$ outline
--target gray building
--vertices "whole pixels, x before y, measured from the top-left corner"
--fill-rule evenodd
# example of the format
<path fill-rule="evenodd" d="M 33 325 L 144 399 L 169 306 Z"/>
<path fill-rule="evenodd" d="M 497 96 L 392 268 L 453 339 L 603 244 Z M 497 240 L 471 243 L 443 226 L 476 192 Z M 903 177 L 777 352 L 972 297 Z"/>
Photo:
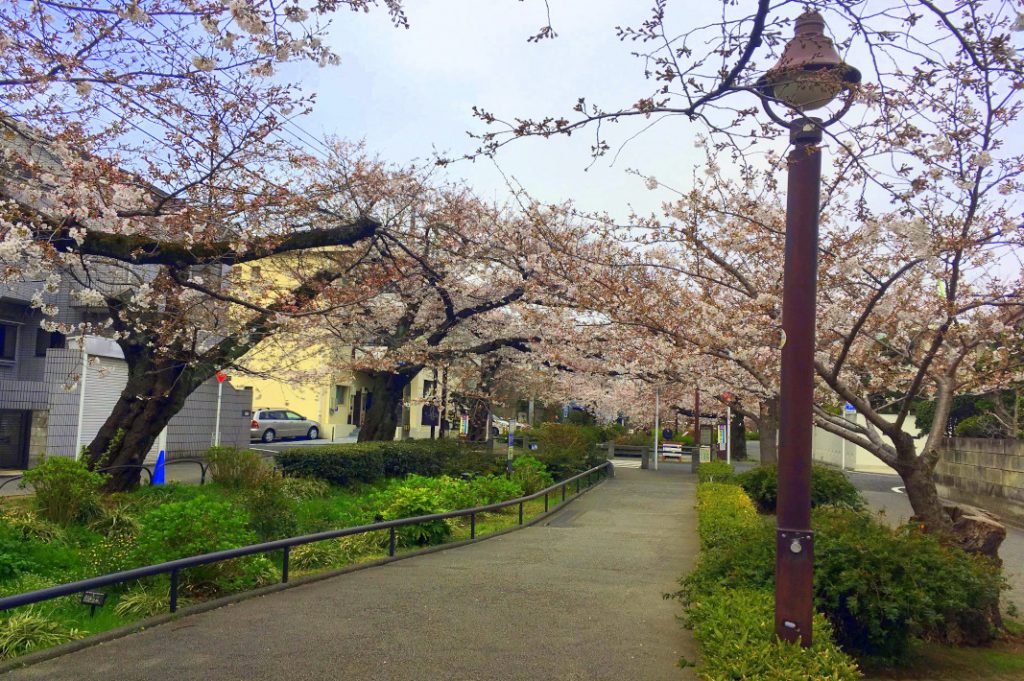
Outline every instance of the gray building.
<path fill-rule="evenodd" d="M 88 272 L 78 264 L 62 265 L 59 282 L 49 285 L 16 274 L 0 285 L 0 470 L 19 470 L 33 466 L 43 454 L 74 458 L 95 436 L 127 383 L 127 367 L 118 344 L 106 336 L 107 307 L 92 307 L 75 294 L 89 287 L 107 292 L 133 289 L 152 279 L 156 270 L 87 257 Z M 188 456 L 203 453 L 212 443 L 220 403 L 220 443 L 248 446 L 252 393 L 224 384 L 218 399 L 218 384 L 212 379 L 191 394 L 181 411 L 174 416 L 153 449 L 165 448 L 170 456 Z M 65 174 L 49 140 L 0 113 L 0 200 L 11 200 L 45 215 L 52 206 L 47 194 L 54 177 Z M 55 305 L 56 313 L 45 319 L 38 303 Z"/>
<path fill-rule="evenodd" d="M 73 457 L 97 434 L 127 382 L 127 366 L 115 341 L 98 335 L 65 336 L 41 328 L 42 314 L 31 306 L 32 286 L 0 288 L 0 469 L 17 470 L 33 466 L 42 455 Z M 155 456 L 157 449 L 165 448 L 169 457 L 193 456 L 202 453 L 213 443 L 218 401 L 218 383 L 211 379 L 191 395 L 180 412 L 174 416 L 150 454 Z M 252 395 L 251 389 L 238 390 L 226 382 L 220 390 L 220 444 L 248 446 Z M 76 306 L 64 296 L 59 313 L 62 323 L 96 322 L 96 311 Z"/>

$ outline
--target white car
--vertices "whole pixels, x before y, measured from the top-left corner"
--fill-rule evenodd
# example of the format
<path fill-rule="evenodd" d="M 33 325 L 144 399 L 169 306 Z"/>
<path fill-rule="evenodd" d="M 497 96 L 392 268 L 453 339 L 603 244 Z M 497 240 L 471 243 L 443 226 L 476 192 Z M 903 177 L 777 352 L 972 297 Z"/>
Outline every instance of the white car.
<path fill-rule="evenodd" d="M 265 443 L 269 443 L 278 439 L 291 438 L 299 438 L 318 439 L 320 432 L 320 424 L 297 413 L 286 409 L 259 409 L 254 412 L 251 424 L 251 440 L 259 440 Z"/>

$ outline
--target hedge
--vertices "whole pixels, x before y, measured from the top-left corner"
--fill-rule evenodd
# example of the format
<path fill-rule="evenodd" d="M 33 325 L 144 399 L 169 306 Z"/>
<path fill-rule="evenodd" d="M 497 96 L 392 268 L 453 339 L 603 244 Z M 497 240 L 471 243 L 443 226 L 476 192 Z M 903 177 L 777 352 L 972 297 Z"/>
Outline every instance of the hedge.
<path fill-rule="evenodd" d="M 864 508 L 864 500 L 854 486 L 841 471 L 820 465 L 811 465 L 811 507 L 827 505 L 843 506 L 857 510 Z M 763 513 L 775 513 L 777 501 L 777 480 L 778 474 L 776 465 L 762 465 L 738 474 L 734 480 L 743 487 Z"/>
<path fill-rule="evenodd" d="M 411 441 L 384 441 L 295 448 L 285 450 L 275 455 L 276 464 L 285 476 L 320 478 L 336 485 L 349 485 L 356 482 L 371 483 L 386 477 L 403 477 L 410 474 L 427 476 L 448 475 L 452 476 L 493 474 L 503 470 L 503 465 L 496 455 L 457 441 L 437 440 L 415 440 Z"/>
<path fill-rule="evenodd" d="M 998 567 L 982 557 L 970 555 L 957 548 L 944 546 L 935 538 L 910 525 L 894 531 L 867 513 L 844 507 L 826 506 L 813 510 L 812 525 L 815 532 L 814 596 L 816 609 L 829 621 L 831 636 L 846 652 L 895 660 L 905 654 L 914 636 L 978 644 L 992 639 L 1002 579 Z M 774 517 L 757 514 L 750 498 L 736 485 L 703 482 L 698 488 L 699 533 L 702 550 L 697 568 L 682 580 L 682 590 L 677 594 L 690 609 L 720 591 L 754 590 L 771 595 L 774 585 Z M 727 607 L 719 616 L 705 614 L 726 630 L 732 626 Z M 791 678 L 755 675 L 747 677 L 731 676 L 707 678 Z M 715 613 L 717 602 L 701 606 Z"/>
<path fill-rule="evenodd" d="M 702 483 L 709 482 L 731 482 L 734 478 L 734 470 L 730 463 L 723 461 L 710 461 L 712 462 L 700 463 L 698 467 L 698 481 Z"/>
<path fill-rule="evenodd" d="M 752 681 L 807 681 L 823 679 L 849 681 L 860 678 L 856 663 L 833 642 L 828 622 L 819 615 L 815 617 L 813 645 L 809 648 L 781 642 L 775 637 L 772 588 L 770 584 L 773 562 L 771 552 L 759 551 L 751 562 L 734 560 L 751 549 L 775 548 L 766 518 L 759 516 L 751 500 L 739 486 L 721 483 L 703 483 L 698 486 L 698 528 L 702 550 L 696 569 L 681 581 L 683 589 L 674 595 L 682 601 L 686 609 L 684 621 L 701 644 L 702 660 L 696 670 L 702 678 L 717 681 L 724 679 L 742 679 Z M 738 565 L 741 571 L 753 566 L 755 575 L 723 574 L 722 570 Z"/>

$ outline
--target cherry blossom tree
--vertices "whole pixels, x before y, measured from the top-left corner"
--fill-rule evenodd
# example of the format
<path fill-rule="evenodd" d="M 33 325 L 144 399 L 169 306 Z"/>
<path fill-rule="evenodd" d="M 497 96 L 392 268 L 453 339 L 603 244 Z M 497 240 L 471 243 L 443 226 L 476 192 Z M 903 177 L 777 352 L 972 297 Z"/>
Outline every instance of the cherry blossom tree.
<path fill-rule="evenodd" d="M 359 206 L 326 203 L 323 187 L 308 179 L 319 157 L 316 148 L 294 143 L 294 118 L 308 109 L 308 98 L 271 78 L 277 64 L 302 59 L 329 65 L 337 60 L 322 41 L 328 15 L 341 7 L 368 11 L 373 0 L 286 3 L 240 0 L 235 2 L 65 3 L 43 1 L 6 3 L 0 10 L 0 84 L 4 105 L 0 120 L 2 191 L 0 247 L 5 285 L 36 287 L 33 303 L 47 316 L 46 327 L 66 334 L 105 333 L 117 339 L 128 365 L 129 383 L 86 454 L 90 466 L 137 464 L 190 391 L 295 316 L 315 312 L 341 273 L 313 255 L 303 277 L 284 286 L 253 287 L 232 266 L 324 247 L 344 248 L 372 236 L 380 223 Z M 110 315 L 107 323 L 73 324 L 55 302 L 70 297 Z M 110 478 L 110 490 L 137 485 L 139 470 L 123 467 Z M 406 22 L 397 0 L 385 1 L 397 25 Z M 348 300 L 334 290 L 327 305 L 336 308 Z"/>

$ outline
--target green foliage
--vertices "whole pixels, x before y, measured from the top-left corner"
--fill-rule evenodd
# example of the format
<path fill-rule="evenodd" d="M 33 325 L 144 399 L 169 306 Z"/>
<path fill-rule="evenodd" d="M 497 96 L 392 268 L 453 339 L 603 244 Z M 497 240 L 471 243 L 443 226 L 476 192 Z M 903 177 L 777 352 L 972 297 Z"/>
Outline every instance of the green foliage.
<path fill-rule="evenodd" d="M 41 648 L 51 647 L 81 637 L 80 631 L 66 627 L 37 608 L 29 607 L 0 618 L 0 660 L 5 660 Z"/>
<path fill-rule="evenodd" d="M 760 433 L 757 431 L 749 430 L 744 431 L 744 436 L 746 441 L 760 441 Z"/>
<path fill-rule="evenodd" d="M 503 476 L 479 476 L 469 481 L 468 486 L 472 500 L 470 506 L 478 506 L 487 505 L 521 497 L 524 493 L 521 483 L 514 479 L 507 479 Z"/>
<path fill-rule="evenodd" d="M 154 586 L 150 587 L 135 585 L 119 598 L 114 610 L 120 616 L 134 619 L 149 617 L 165 613 L 169 610 L 169 594 L 167 588 Z M 178 595 L 178 607 L 184 607 L 190 603 L 191 599 Z"/>
<path fill-rule="evenodd" d="M 45 457 L 39 465 L 25 472 L 22 479 L 21 485 L 31 484 L 35 492 L 34 497 L 35 507 L 40 516 L 50 521 L 66 527 L 78 522 L 87 522 L 98 514 L 99 510 L 100 489 L 107 480 L 107 476 L 90 471 L 83 462 L 63 457 Z"/>
<path fill-rule="evenodd" d="M 835 638 L 849 652 L 895 659 L 905 653 L 913 635 L 957 641 L 981 642 L 992 636 L 990 616 L 997 605 L 1001 579 L 998 569 L 986 560 L 940 544 L 935 538 L 908 528 L 893 531 L 865 513 L 846 508 L 824 506 L 814 511 L 815 549 L 815 604 L 833 625 Z M 703 550 L 696 569 L 684 579 L 679 595 L 686 604 L 716 590 L 757 589 L 770 594 L 774 583 L 774 525 L 768 517 L 758 516 L 742 489 L 732 485 L 707 483 L 698 487 L 699 532 Z"/>
<path fill-rule="evenodd" d="M 79 566 L 81 561 L 74 551 L 61 541 L 49 544 L 40 539 L 25 533 L 22 528 L 4 523 L 0 523 L 0 580 L 9 580 L 28 573 L 39 575 L 63 575 Z"/>
<path fill-rule="evenodd" d="M 534 456 L 517 456 L 512 463 L 512 479 L 520 485 L 524 494 L 532 494 L 554 484 L 553 478 L 543 463 Z"/>
<path fill-rule="evenodd" d="M 626 427 L 618 423 L 612 423 L 601 426 L 598 431 L 598 441 L 603 442 L 616 441 L 617 437 L 626 433 L 627 431 Z"/>
<path fill-rule="evenodd" d="M 621 433 L 614 438 L 615 444 L 631 446 L 648 446 L 653 447 L 653 435 L 648 432 L 636 432 L 634 433 Z"/>
<path fill-rule="evenodd" d="M 570 409 L 567 416 L 567 422 L 570 424 L 580 426 L 593 426 L 596 421 L 594 414 L 589 411 L 581 409 Z"/>
<path fill-rule="evenodd" d="M 698 488 L 698 512 L 700 520 L 698 530 L 702 549 L 706 550 L 718 546 L 737 543 L 737 539 L 747 528 L 758 525 L 760 521 L 756 509 L 748 496 L 737 486 L 724 483 L 703 483 Z"/>
<path fill-rule="evenodd" d="M 206 453 L 206 459 L 209 465 L 209 469 L 214 481 L 229 489 L 250 489 L 256 487 L 269 472 L 258 453 L 250 450 L 241 450 L 234 447 L 222 446 L 216 446 L 208 449 Z"/>
<path fill-rule="evenodd" d="M 138 530 L 138 521 L 134 512 L 127 505 L 119 504 L 112 506 L 102 506 L 100 512 L 94 520 L 89 524 L 89 528 L 104 535 L 117 535 L 134 536 Z"/>
<path fill-rule="evenodd" d="M 392 520 L 440 513 L 446 510 L 438 497 L 430 488 L 401 485 L 391 488 L 383 499 L 384 503 L 381 513 L 384 520 Z M 426 546 L 443 543 L 451 536 L 452 528 L 449 520 L 435 520 L 401 527 L 396 529 L 397 543 L 401 546 Z"/>
<path fill-rule="evenodd" d="M 243 505 L 249 513 L 250 526 L 261 540 L 266 541 L 296 536 L 298 527 L 296 512 L 297 504 L 296 499 L 287 492 L 284 479 L 277 475 L 266 475 L 253 487 L 245 491 L 242 496 Z"/>
<path fill-rule="evenodd" d="M 258 537 L 247 526 L 246 514 L 229 504 L 199 497 L 187 501 L 167 503 L 146 513 L 140 520 L 140 531 L 131 552 L 132 561 L 140 565 L 153 564 L 256 543 Z M 195 591 L 217 592 L 262 583 L 267 577 L 269 561 L 264 557 L 251 556 L 243 558 L 190 568 L 181 572 L 182 586 Z"/>
<path fill-rule="evenodd" d="M 401 477 L 411 474 L 426 476 L 449 475 L 453 476 L 495 473 L 502 469 L 494 455 L 484 454 L 473 446 L 451 440 L 410 440 L 373 442 L 294 448 L 278 453 L 275 458 L 284 475 L 317 478 L 336 485 L 347 485 L 359 482 L 372 483 L 385 477 Z"/>
<path fill-rule="evenodd" d="M 811 469 L 811 506 L 834 505 L 857 509 L 864 508 L 864 501 L 853 485 L 841 471 L 822 466 L 814 465 Z M 736 480 L 752 498 L 762 512 L 774 514 L 777 501 L 777 465 L 762 465 L 736 475 Z"/>
<path fill-rule="evenodd" d="M 595 450 L 599 435 L 595 429 L 586 428 L 571 424 L 545 423 L 535 432 L 540 443 L 540 450 L 532 454 L 545 465 L 550 474 L 558 481 L 597 465 L 605 460 L 605 456 Z"/>
<path fill-rule="evenodd" d="M 63 541 L 66 535 L 64 528 L 52 522 L 39 517 L 35 512 L 25 509 L 13 508 L 7 510 L 0 518 L 0 523 L 15 529 L 27 538 L 39 540 L 45 542 L 58 542 Z"/>
<path fill-rule="evenodd" d="M 388 532 L 379 531 L 353 535 L 332 540 L 327 540 L 293 547 L 290 554 L 290 564 L 294 570 L 307 571 L 343 567 L 358 561 L 363 558 L 383 554 L 381 547 L 388 541 Z"/>
<path fill-rule="evenodd" d="M 283 490 L 288 496 L 297 501 L 303 501 L 313 499 L 320 499 L 328 497 L 331 492 L 330 484 L 326 481 L 313 478 L 293 477 L 284 477 L 282 481 Z"/>
<path fill-rule="evenodd" d="M 906 652 L 912 636 L 926 634 L 954 640 L 967 639 L 974 643 L 990 640 L 994 632 L 988 616 L 997 606 L 1002 580 L 998 569 L 985 559 L 967 554 L 958 548 L 942 546 L 936 538 L 908 527 L 895 531 L 884 526 L 868 515 L 842 508 L 821 508 L 813 514 L 816 537 L 815 593 L 817 606 L 828 614 L 844 647 L 861 653 L 888 658 L 899 658 Z"/>
<path fill-rule="evenodd" d="M 687 604 L 686 622 L 702 645 L 702 659 L 696 670 L 702 678 L 714 681 L 729 679 L 753 681 L 850 681 L 861 678 L 856 663 L 840 650 L 831 638 L 828 623 L 819 615 L 815 615 L 813 645 L 809 648 L 778 642 L 774 632 L 774 604 L 771 592 L 763 589 L 719 589 L 694 596 Z"/>
<path fill-rule="evenodd" d="M 990 414 L 979 414 L 965 418 L 960 421 L 953 430 L 956 437 L 979 438 L 999 438 L 1005 436 L 1005 430 L 1002 425 L 994 415 Z"/>
<path fill-rule="evenodd" d="M 722 461 L 713 461 L 705 463 L 698 464 L 698 478 L 699 482 L 731 482 L 734 476 L 734 469 L 729 463 Z"/>

